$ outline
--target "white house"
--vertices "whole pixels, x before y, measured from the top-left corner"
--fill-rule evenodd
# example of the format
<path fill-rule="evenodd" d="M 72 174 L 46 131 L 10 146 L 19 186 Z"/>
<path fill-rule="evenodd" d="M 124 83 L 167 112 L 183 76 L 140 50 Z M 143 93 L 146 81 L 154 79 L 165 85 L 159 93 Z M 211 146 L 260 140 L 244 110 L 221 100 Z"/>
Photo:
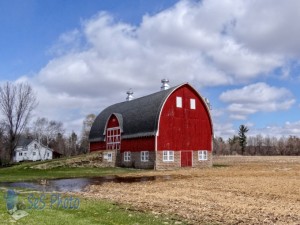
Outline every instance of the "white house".
<path fill-rule="evenodd" d="M 14 153 L 13 162 L 28 161 L 47 160 L 51 160 L 53 157 L 53 150 L 41 144 L 35 140 L 30 139 L 26 138 L 21 138 L 18 142 L 18 143 L 14 151 Z"/>

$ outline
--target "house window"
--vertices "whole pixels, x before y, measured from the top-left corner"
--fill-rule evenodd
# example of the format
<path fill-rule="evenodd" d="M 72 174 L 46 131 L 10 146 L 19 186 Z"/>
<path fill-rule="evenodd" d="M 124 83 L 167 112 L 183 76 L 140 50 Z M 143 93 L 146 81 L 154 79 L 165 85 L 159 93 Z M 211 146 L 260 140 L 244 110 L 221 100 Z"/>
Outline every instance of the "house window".
<path fill-rule="evenodd" d="M 33 156 L 37 155 L 36 154 L 36 152 L 33 152 Z"/>
<path fill-rule="evenodd" d="M 131 161 L 131 152 L 124 152 L 124 161 Z"/>
<path fill-rule="evenodd" d="M 196 109 L 196 103 L 195 99 L 190 99 L 190 109 Z"/>
<path fill-rule="evenodd" d="M 106 139 L 107 145 L 107 149 L 110 150 L 119 150 L 120 148 L 121 135 L 119 127 L 114 127 L 116 128 L 108 128 L 107 131 Z"/>
<path fill-rule="evenodd" d="M 112 153 L 110 152 L 104 154 L 104 159 L 110 162 L 112 161 Z"/>
<path fill-rule="evenodd" d="M 19 152 L 19 156 L 22 156 L 22 152 Z"/>
<path fill-rule="evenodd" d="M 37 144 L 34 144 L 34 148 L 37 149 Z"/>
<path fill-rule="evenodd" d="M 198 153 L 198 159 L 201 160 L 207 160 L 208 155 L 208 151 L 206 150 L 199 150 Z"/>
<path fill-rule="evenodd" d="M 174 151 L 163 151 L 163 161 L 166 162 L 173 162 L 174 160 Z"/>
<path fill-rule="evenodd" d="M 141 154 L 141 161 L 144 162 L 150 161 L 149 160 L 149 151 L 142 151 Z"/>
<path fill-rule="evenodd" d="M 49 151 L 47 154 L 47 157 L 51 156 L 50 155 Z"/>
<path fill-rule="evenodd" d="M 24 153 L 24 156 L 27 156 L 27 153 Z"/>
<path fill-rule="evenodd" d="M 178 108 L 182 108 L 182 97 L 176 97 L 176 107 Z"/>

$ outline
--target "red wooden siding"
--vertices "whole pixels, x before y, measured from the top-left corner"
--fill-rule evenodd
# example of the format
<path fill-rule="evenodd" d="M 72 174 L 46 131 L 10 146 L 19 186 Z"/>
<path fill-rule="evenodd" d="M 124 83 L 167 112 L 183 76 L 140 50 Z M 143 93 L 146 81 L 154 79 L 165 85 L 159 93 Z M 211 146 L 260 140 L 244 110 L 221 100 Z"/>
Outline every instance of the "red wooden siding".
<path fill-rule="evenodd" d="M 159 135 L 157 139 L 158 150 L 211 150 L 212 146 L 212 127 L 208 112 L 204 102 L 194 90 L 187 85 L 184 85 L 173 92 L 167 100 L 162 110 L 159 125 Z M 182 108 L 176 108 L 176 97 L 182 97 Z M 196 109 L 190 109 L 190 99 L 195 99 L 196 105 Z"/>
<path fill-rule="evenodd" d="M 106 129 L 107 128 L 119 127 L 119 123 L 118 120 L 115 115 L 111 115 L 111 118 L 110 116 L 109 120 L 107 124 L 107 125 Z"/>
<path fill-rule="evenodd" d="M 145 150 L 146 151 L 154 151 L 155 149 L 155 137 L 144 137 L 142 138 L 124 139 L 121 142 L 121 152 L 128 151 L 136 152 Z"/>
<path fill-rule="evenodd" d="M 94 151 L 105 150 L 107 149 L 106 141 L 101 141 L 97 142 L 91 142 L 90 145 L 90 152 Z M 108 128 L 119 127 L 119 123 L 118 120 L 115 115 L 112 115 L 109 119 L 107 123 L 107 125 L 106 129 Z M 107 131 L 104 132 L 107 134 Z M 98 132 L 102 132 L 104 131 L 100 131 Z"/>
<path fill-rule="evenodd" d="M 90 152 L 102 150 L 106 150 L 106 143 L 102 141 L 100 142 L 91 142 L 90 145 Z"/>

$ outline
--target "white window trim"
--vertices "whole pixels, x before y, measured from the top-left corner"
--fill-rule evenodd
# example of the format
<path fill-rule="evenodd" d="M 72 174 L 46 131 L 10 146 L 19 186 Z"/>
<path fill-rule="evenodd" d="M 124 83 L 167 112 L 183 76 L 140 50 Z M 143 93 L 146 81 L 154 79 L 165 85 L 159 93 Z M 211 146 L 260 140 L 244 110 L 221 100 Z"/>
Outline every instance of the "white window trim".
<path fill-rule="evenodd" d="M 208 151 L 206 150 L 199 150 L 198 153 L 198 160 L 201 161 L 208 160 Z"/>
<path fill-rule="evenodd" d="M 107 149 L 110 150 L 118 150 L 120 149 L 121 139 L 121 132 L 119 127 L 114 127 L 112 128 L 107 128 L 106 137 L 106 141 Z M 119 134 L 115 134 L 119 132 Z"/>
<path fill-rule="evenodd" d="M 182 108 L 182 97 L 177 96 L 176 99 L 176 107 L 178 108 Z"/>
<path fill-rule="evenodd" d="M 131 152 L 129 151 L 125 152 L 124 153 L 124 161 L 127 162 L 131 161 Z"/>
<path fill-rule="evenodd" d="M 112 162 L 112 152 L 108 152 L 104 153 L 104 159 L 109 162 Z"/>
<path fill-rule="evenodd" d="M 144 162 L 148 162 L 149 160 L 149 151 L 141 151 L 141 161 Z"/>
<path fill-rule="evenodd" d="M 196 108 L 196 100 L 194 99 L 190 99 L 190 109 L 191 109 L 195 110 Z"/>
<path fill-rule="evenodd" d="M 163 151 L 163 162 L 174 162 L 174 151 Z"/>

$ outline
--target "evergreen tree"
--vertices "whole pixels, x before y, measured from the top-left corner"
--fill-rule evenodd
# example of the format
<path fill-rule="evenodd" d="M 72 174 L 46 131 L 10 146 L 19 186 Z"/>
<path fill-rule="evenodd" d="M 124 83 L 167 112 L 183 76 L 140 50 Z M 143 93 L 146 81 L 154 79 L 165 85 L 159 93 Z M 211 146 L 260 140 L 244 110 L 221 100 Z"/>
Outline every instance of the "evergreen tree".
<path fill-rule="evenodd" d="M 247 144 L 247 140 L 246 133 L 250 130 L 244 125 L 240 125 L 239 130 L 238 136 L 239 140 L 239 142 L 241 149 L 242 155 L 244 155 L 245 149 Z"/>

